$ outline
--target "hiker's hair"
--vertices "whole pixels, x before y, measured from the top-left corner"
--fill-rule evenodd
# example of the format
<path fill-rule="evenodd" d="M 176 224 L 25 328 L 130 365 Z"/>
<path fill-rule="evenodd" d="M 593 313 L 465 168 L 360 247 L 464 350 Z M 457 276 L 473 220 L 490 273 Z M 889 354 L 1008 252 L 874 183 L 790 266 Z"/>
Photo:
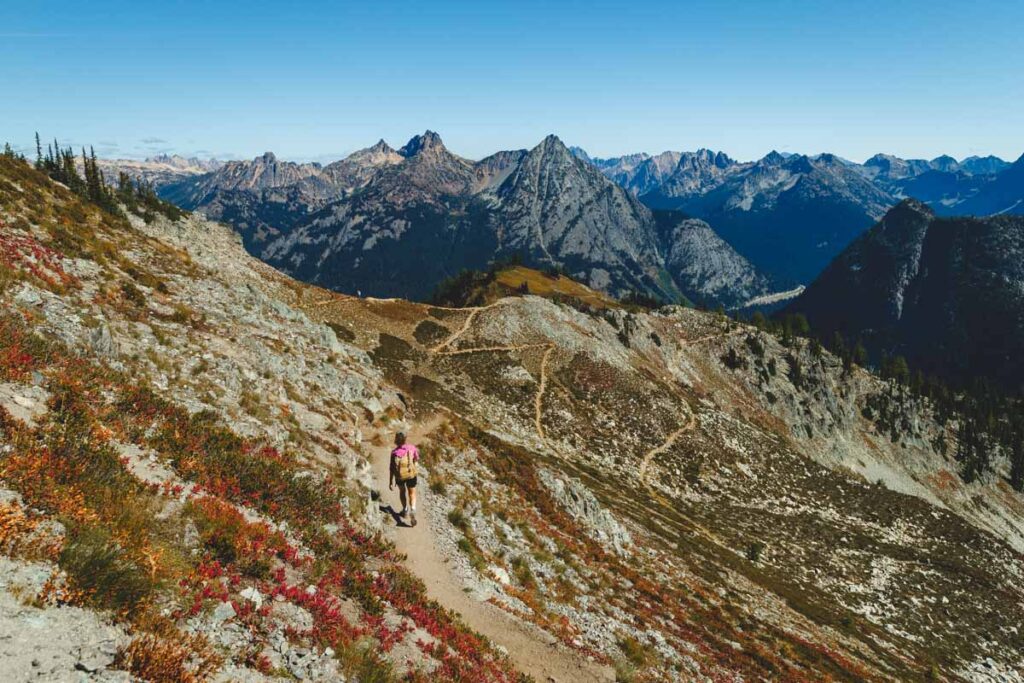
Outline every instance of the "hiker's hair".
<path fill-rule="evenodd" d="M 396 444 L 400 445 L 404 444 L 406 440 L 406 436 L 404 432 L 398 431 L 395 436 L 395 440 Z"/>

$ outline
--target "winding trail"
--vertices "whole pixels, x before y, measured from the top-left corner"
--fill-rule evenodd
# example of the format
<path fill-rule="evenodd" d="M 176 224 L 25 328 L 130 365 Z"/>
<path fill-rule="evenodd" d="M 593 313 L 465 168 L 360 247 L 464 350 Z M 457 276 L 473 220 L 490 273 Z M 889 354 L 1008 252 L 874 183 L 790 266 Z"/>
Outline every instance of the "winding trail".
<path fill-rule="evenodd" d="M 537 683 L 598 682 L 615 680 L 614 670 L 610 667 L 587 660 L 584 655 L 574 652 L 537 627 L 521 620 L 490 603 L 478 601 L 465 591 L 461 582 L 452 572 L 447 559 L 437 545 L 434 524 L 438 523 L 431 507 L 431 494 L 428 487 L 422 484 L 418 489 L 418 523 L 416 527 L 398 526 L 387 506 L 398 507 L 398 494 L 387 489 L 389 473 L 388 449 L 375 448 L 373 466 L 375 482 L 382 495 L 379 502 L 387 519 L 385 523 L 387 534 L 404 555 L 407 568 L 425 582 L 428 596 L 455 613 L 471 628 L 506 650 L 516 669 L 534 678 Z M 414 443 L 423 439 L 441 420 L 436 419 L 426 423 L 413 425 L 409 432 L 410 441 Z"/>
<path fill-rule="evenodd" d="M 437 351 L 435 355 L 446 355 L 450 356 L 471 354 L 474 353 L 507 351 L 512 352 L 538 348 L 548 348 L 552 345 L 545 343 L 533 343 L 535 344 L 511 345 L 504 345 L 484 347 L 479 347 L 465 348 L 441 351 Z"/>
<path fill-rule="evenodd" d="M 449 309 L 442 307 L 433 307 L 448 310 L 453 310 L 470 311 L 460 328 L 446 339 L 430 350 L 431 353 L 440 353 L 456 341 L 469 330 L 478 313 L 494 308 L 505 303 L 506 299 L 499 299 L 498 301 L 484 306 L 463 308 L 459 309 Z"/>
<path fill-rule="evenodd" d="M 646 483 L 646 473 L 651 463 L 655 457 L 668 451 L 683 434 L 695 428 L 696 424 L 696 415 L 691 408 L 687 423 L 669 435 L 663 443 L 645 454 L 639 468 L 639 477 L 642 483 Z"/>

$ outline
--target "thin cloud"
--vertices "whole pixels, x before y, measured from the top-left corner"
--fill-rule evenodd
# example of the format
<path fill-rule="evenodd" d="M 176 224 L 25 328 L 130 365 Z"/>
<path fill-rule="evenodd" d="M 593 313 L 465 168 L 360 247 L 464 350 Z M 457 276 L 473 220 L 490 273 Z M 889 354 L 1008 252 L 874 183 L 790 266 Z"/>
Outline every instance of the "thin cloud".
<path fill-rule="evenodd" d="M 140 141 L 144 144 L 151 145 L 162 144 L 166 144 L 168 141 L 164 139 L 155 137 L 147 137 L 149 138 L 144 138 Z"/>
<path fill-rule="evenodd" d="M 0 38 L 5 39 L 31 39 L 54 38 L 59 38 L 72 37 L 72 34 L 48 33 L 37 33 L 23 32 L 21 33 L 0 33 Z"/>

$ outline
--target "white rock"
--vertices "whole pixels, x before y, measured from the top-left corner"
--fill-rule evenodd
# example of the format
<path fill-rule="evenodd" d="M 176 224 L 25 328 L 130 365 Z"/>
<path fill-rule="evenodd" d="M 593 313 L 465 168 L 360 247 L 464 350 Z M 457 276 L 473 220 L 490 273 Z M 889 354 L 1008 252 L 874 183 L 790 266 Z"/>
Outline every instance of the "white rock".
<path fill-rule="evenodd" d="M 231 602 L 223 602 L 216 607 L 212 615 L 215 622 L 223 622 L 235 617 L 236 613 Z"/>
<path fill-rule="evenodd" d="M 256 609 L 259 609 L 263 603 L 263 597 L 259 591 L 254 587 L 249 587 L 244 589 L 240 592 L 240 596 L 253 603 Z"/>

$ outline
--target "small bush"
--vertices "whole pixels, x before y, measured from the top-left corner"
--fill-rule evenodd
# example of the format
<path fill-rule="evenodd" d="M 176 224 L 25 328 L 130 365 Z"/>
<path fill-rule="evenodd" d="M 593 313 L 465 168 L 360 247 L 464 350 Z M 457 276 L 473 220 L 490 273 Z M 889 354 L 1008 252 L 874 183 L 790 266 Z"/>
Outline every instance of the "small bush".
<path fill-rule="evenodd" d="M 70 540 L 66 542 L 59 556 L 59 564 L 68 574 L 77 588 L 85 591 L 90 602 L 100 606 L 126 612 L 133 611 L 149 598 L 156 587 L 147 572 L 132 562 L 104 529 L 96 527 L 88 527 L 71 534 Z"/>
<path fill-rule="evenodd" d="M 522 556 L 518 556 L 512 559 L 513 572 L 518 582 L 525 588 L 532 588 L 536 587 L 536 580 L 532 572 L 526 559 Z"/>
<path fill-rule="evenodd" d="M 735 349 L 730 347 L 728 351 L 721 356 L 721 360 L 724 365 L 731 370 L 735 370 L 745 368 L 747 367 L 747 361 Z"/>
<path fill-rule="evenodd" d="M 447 489 L 445 480 L 439 475 L 433 475 L 430 480 L 429 485 L 430 491 L 435 494 L 441 496 L 446 495 Z"/>
<path fill-rule="evenodd" d="M 765 548 L 765 544 L 759 541 L 755 541 L 748 545 L 746 552 L 746 556 L 748 560 L 755 563 L 759 561 Z"/>
<path fill-rule="evenodd" d="M 464 532 L 468 529 L 468 523 L 465 517 L 460 510 L 452 510 L 448 515 L 448 519 L 451 524 L 458 529 Z"/>
<path fill-rule="evenodd" d="M 206 652 L 202 644 L 189 640 L 185 642 L 175 642 L 150 634 L 132 639 L 128 646 L 119 650 L 115 659 L 115 666 L 128 671 L 140 679 L 154 683 L 196 683 L 207 680 L 214 674 L 220 663 L 216 657 Z"/>
<path fill-rule="evenodd" d="M 120 287 L 124 299 L 135 306 L 140 307 L 145 306 L 146 302 L 145 296 L 139 288 L 132 282 L 127 280 L 122 282 Z"/>

